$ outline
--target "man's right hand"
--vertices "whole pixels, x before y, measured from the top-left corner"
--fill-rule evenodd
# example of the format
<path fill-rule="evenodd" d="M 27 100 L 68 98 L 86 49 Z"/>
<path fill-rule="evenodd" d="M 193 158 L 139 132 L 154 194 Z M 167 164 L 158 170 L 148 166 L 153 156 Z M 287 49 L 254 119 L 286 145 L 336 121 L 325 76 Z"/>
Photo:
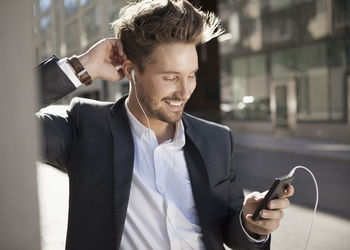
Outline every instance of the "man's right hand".
<path fill-rule="evenodd" d="M 83 54 L 78 56 L 78 58 L 91 77 L 92 79 L 99 78 L 110 81 L 117 81 L 122 79 L 125 77 L 123 69 L 116 70 L 116 66 L 122 65 L 123 62 L 127 59 L 126 55 L 123 50 L 123 45 L 119 39 L 110 38 L 106 38 L 101 40 L 92 46 L 88 51 Z"/>

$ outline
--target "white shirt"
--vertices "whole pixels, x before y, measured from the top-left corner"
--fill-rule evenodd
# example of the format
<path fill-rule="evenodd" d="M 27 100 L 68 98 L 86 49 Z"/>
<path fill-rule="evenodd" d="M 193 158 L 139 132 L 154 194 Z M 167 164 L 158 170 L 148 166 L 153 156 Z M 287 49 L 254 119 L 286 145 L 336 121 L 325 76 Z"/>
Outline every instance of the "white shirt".
<path fill-rule="evenodd" d="M 183 150 L 185 143 L 184 127 L 181 119 L 176 125 L 176 132 L 173 140 L 170 140 L 158 145 L 157 139 L 153 131 L 150 131 L 141 124 L 133 115 L 125 104 L 133 135 L 135 152 L 134 159 L 134 168 L 126 219 L 121 242 L 121 249 L 129 250 L 134 249 L 205 249 L 201 238 L 202 236 L 199 224 Z M 63 58 L 57 62 L 58 65 L 77 88 L 82 85 L 71 67 L 67 62 L 67 58 Z M 240 222 L 242 229 L 250 241 L 254 243 L 261 243 L 269 240 L 269 235 L 263 236 L 258 240 L 253 238 L 245 231 L 240 217 Z"/>
<path fill-rule="evenodd" d="M 125 104 L 130 123 L 134 142 L 135 153 L 134 160 L 134 169 L 129 201 L 124 229 L 121 242 L 121 249 L 204 249 L 204 245 L 202 240 L 202 236 L 194 201 L 188 172 L 183 150 L 185 143 L 185 139 L 184 128 L 181 119 L 176 125 L 176 130 L 174 139 L 159 144 L 154 132 L 145 127 L 135 118 Z"/>

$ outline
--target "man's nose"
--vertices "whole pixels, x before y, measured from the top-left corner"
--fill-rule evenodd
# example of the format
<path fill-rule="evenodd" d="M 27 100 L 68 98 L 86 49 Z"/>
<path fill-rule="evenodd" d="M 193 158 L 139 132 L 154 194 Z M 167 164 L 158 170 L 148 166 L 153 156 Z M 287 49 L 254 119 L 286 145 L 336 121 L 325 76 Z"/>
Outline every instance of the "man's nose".
<path fill-rule="evenodd" d="M 179 83 L 176 94 L 177 97 L 183 100 L 185 100 L 189 99 L 192 93 L 191 86 L 190 82 L 186 79 L 182 79 Z"/>

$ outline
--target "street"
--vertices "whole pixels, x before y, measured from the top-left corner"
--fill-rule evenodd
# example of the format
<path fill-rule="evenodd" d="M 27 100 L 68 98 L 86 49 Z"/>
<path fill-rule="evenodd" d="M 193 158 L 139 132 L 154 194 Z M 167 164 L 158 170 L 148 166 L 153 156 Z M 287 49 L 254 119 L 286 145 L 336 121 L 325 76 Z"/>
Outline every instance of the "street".
<path fill-rule="evenodd" d="M 314 173 L 319 185 L 319 206 L 310 241 L 307 250 L 350 250 L 350 240 L 350 197 L 348 193 L 350 186 L 350 163 L 345 161 L 337 161 L 286 153 L 240 148 L 236 148 L 236 162 L 238 167 L 239 181 L 247 193 L 251 190 L 263 191 L 269 188 L 275 178 L 287 174 L 295 165 L 303 165 L 307 167 Z M 42 242 L 42 250 L 57 250 L 64 249 L 68 209 L 68 176 L 49 166 L 38 164 L 38 175 L 40 206 Z M 315 188 L 311 176 L 305 170 L 297 170 L 294 181 L 295 195 L 291 199 L 291 207 L 285 211 L 285 215 L 279 229 L 272 234 L 272 250 L 295 250 L 304 249 L 310 224 L 312 219 L 315 199 Z"/>
<path fill-rule="evenodd" d="M 350 188 L 350 162 L 344 161 L 331 160 L 318 157 L 309 157 L 301 155 L 288 153 L 261 150 L 238 147 L 236 150 L 236 162 L 238 167 L 239 181 L 245 190 L 264 191 L 270 187 L 275 178 L 288 174 L 293 167 L 299 165 L 303 165 L 311 170 L 314 174 L 317 180 L 319 188 L 319 204 L 308 249 L 313 250 L 350 250 L 350 198 L 348 191 Z M 272 234 L 272 249 L 280 250 L 293 250 L 304 249 L 309 229 L 313 215 L 313 211 L 316 195 L 315 186 L 312 178 L 309 173 L 304 170 L 300 169 L 295 172 L 295 178 L 293 184 L 295 188 L 295 192 L 294 196 L 290 198 L 291 204 L 290 208 L 285 211 L 285 215 L 279 229 Z"/>

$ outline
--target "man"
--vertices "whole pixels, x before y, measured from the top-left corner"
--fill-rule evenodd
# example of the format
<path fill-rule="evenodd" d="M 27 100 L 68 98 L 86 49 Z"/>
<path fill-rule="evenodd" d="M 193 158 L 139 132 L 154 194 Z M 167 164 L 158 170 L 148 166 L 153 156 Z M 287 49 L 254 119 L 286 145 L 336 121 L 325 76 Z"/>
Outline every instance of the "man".
<path fill-rule="evenodd" d="M 223 249 L 223 243 L 232 248 L 249 249 L 269 249 L 270 243 L 269 234 L 277 228 L 282 216 L 282 210 L 289 205 L 287 197 L 293 194 L 293 187 L 289 186 L 284 197 L 276 200 L 261 215 L 263 220 L 255 222 L 250 218 L 265 194 L 253 193 L 245 199 L 236 181 L 236 171 L 232 161 L 233 151 L 232 135 L 228 128 L 193 117 L 182 112 L 196 86 L 195 74 L 199 68 L 195 46 L 220 34 L 219 21 L 215 16 L 198 10 L 186 1 L 147 0 L 137 3 L 132 3 L 121 10 L 120 17 L 113 25 L 117 39 L 105 39 L 93 46 L 90 50 L 76 58 L 62 59 L 53 56 L 39 66 L 41 81 L 42 104 L 47 105 L 71 92 L 83 82 L 87 84 L 97 77 L 112 81 L 121 80 L 124 76 L 130 80 L 130 96 L 121 98 L 115 104 L 75 98 L 65 116 L 38 113 L 43 129 L 43 161 L 67 171 L 70 178 L 69 216 L 66 249 Z M 117 65 L 122 65 L 122 69 L 116 70 Z"/>

